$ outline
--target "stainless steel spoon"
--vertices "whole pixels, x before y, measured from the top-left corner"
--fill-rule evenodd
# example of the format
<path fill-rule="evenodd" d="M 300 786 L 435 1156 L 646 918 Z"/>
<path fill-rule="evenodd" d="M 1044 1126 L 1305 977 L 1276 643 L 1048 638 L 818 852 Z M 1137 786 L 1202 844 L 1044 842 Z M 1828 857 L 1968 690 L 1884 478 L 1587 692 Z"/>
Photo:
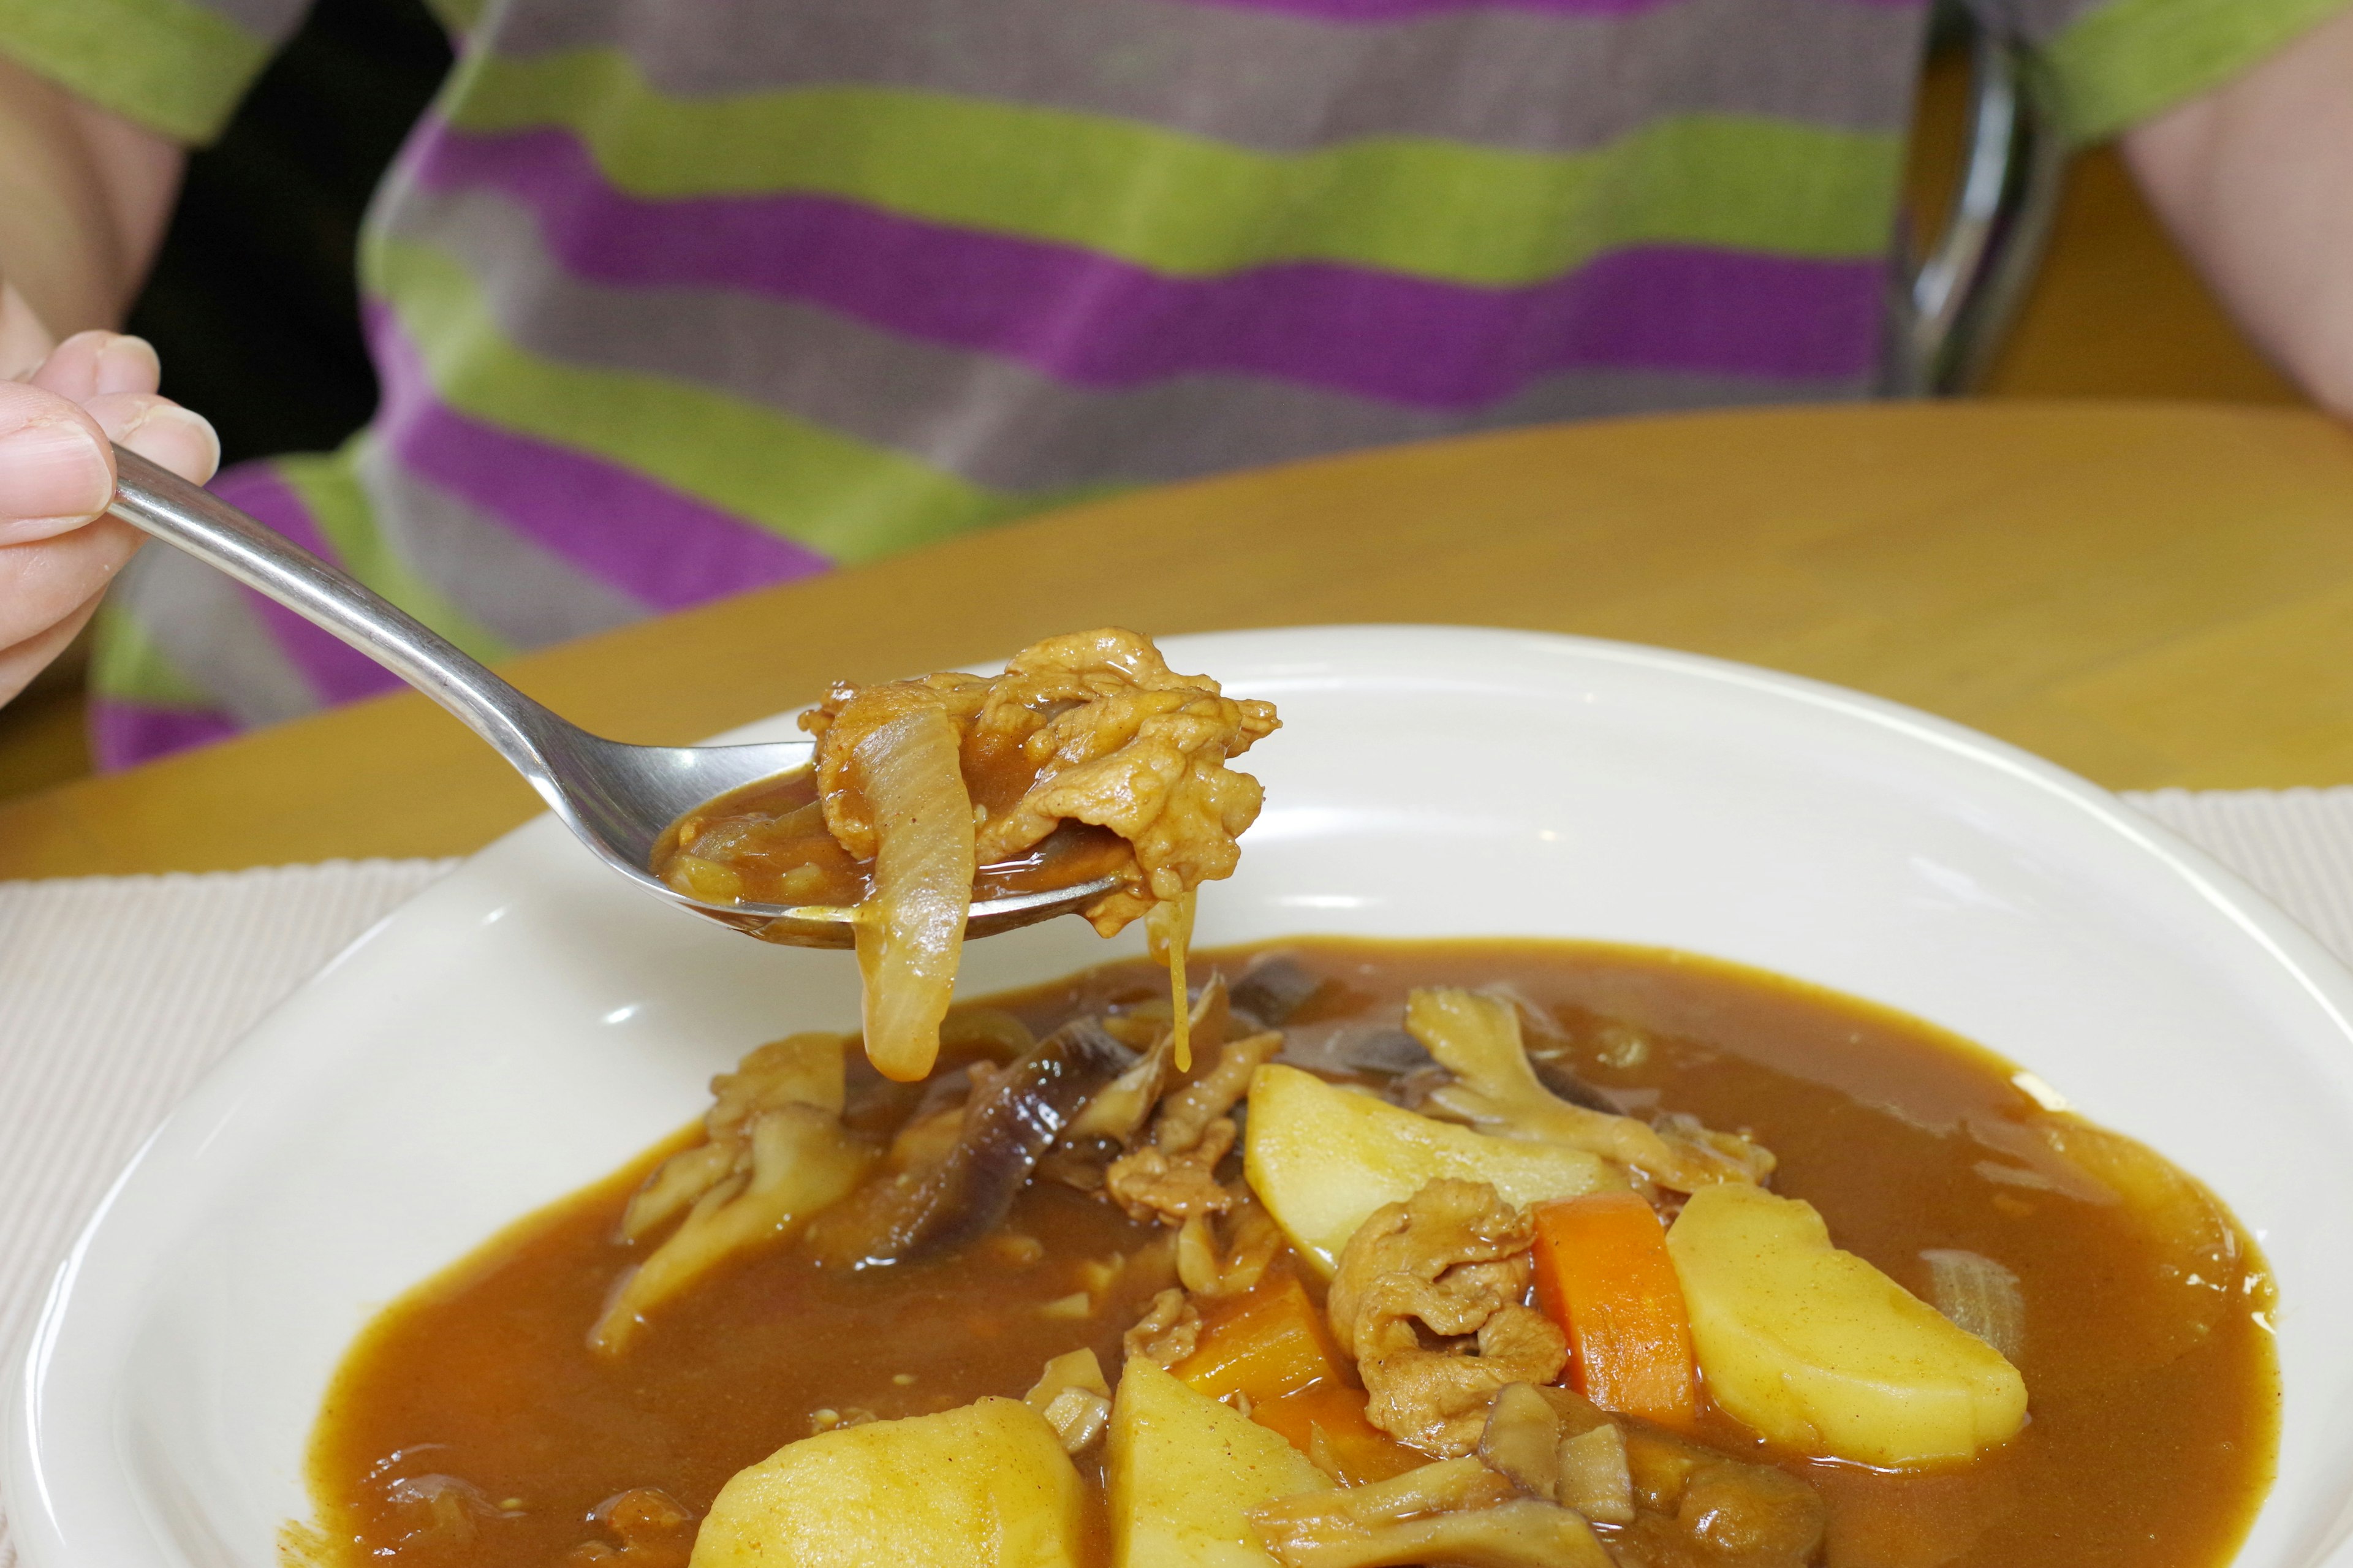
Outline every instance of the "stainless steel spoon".
<path fill-rule="evenodd" d="M 554 814 L 600 858 L 646 892 L 767 940 L 797 945 L 846 947 L 852 943 L 856 913 L 852 906 L 714 905 L 687 897 L 652 875 L 649 866 L 657 841 L 668 826 L 690 810 L 724 792 L 806 765 L 814 747 L 809 740 L 740 746 L 679 748 L 624 744 L 592 735 L 558 717 L 374 592 L 206 491 L 117 446 L 118 491 L 109 511 L 291 609 L 381 664 L 457 716 L 528 780 Z M 1074 887 L 976 901 L 969 908 L 966 936 L 986 937 L 1076 910 L 1117 884 L 1106 877 Z"/>

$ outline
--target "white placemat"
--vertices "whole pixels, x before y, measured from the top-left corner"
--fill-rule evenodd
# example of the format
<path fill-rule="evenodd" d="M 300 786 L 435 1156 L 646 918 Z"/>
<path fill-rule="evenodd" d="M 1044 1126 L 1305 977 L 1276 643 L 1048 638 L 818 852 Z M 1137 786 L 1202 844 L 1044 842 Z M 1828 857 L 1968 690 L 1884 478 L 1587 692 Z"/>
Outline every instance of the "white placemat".
<path fill-rule="evenodd" d="M 454 864 L 447 861 L 381 861 L 270 868 L 224 874 L 0 883 L 0 1374 L 14 1378 L 19 1348 L 51 1271 L 116 1173 L 195 1079 L 271 1006 L 355 937 Z M 2353 963 L 2353 788 L 2331 790 L 2128 795 L 2132 803 L 2238 870 Z M 0 1568 L 16 1563 L 0 1517 Z"/>
<path fill-rule="evenodd" d="M 417 860 L 328 863 L 227 873 L 0 882 L 0 1371 L 13 1383 L 30 1321 L 58 1263 L 121 1166 L 205 1069 L 278 1002 L 352 941 L 457 862 Z M 16 1557 L 0 1514 L 0 1568 L 13 1568 Z"/>

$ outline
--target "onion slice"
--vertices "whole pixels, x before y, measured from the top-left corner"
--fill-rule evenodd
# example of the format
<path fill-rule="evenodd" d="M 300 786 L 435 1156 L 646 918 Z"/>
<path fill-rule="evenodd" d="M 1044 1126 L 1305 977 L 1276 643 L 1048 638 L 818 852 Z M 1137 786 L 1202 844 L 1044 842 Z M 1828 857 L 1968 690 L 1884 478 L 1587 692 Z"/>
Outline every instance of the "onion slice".
<path fill-rule="evenodd" d="M 868 1058 L 885 1077 L 901 1081 L 919 1081 L 932 1070 L 956 973 L 976 869 L 974 810 L 959 767 L 959 731 L 942 706 L 922 706 L 892 720 L 860 739 L 852 754 L 878 836 L 873 890 L 858 910 L 854 942 L 863 981 L 863 1033 Z"/>
<path fill-rule="evenodd" d="M 1930 1300 L 1938 1311 L 1958 1327 L 1986 1342 L 2014 1364 L 2021 1352 L 2024 1335 L 2025 1310 L 2021 1283 L 2012 1270 L 1974 1250 L 1925 1249 L 1920 1255 L 1930 1269 Z"/>

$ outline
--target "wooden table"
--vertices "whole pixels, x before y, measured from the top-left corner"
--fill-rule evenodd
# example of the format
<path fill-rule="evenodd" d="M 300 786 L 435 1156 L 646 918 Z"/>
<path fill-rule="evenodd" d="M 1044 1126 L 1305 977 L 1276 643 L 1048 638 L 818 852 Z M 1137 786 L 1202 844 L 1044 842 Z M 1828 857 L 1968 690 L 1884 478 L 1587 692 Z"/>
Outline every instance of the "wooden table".
<path fill-rule="evenodd" d="M 2246 787 L 2353 783 L 2353 432 L 2304 412 L 2189 405 L 2003 403 L 1754 412 L 1550 427 L 1358 455 L 1225 478 L 1065 511 L 829 578 L 758 593 L 514 660 L 508 672 L 527 690 L 592 729 L 624 740 L 681 742 L 812 699 L 831 678 L 875 679 L 1000 657 L 1040 635 L 1108 622 L 1163 633 L 1350 620 L 1482 623 L 1656 643 L 1792 670 L 1914 703 L 2028 746 L 2113 787 Z M 404 694 L 0 806 L 0 878 L 203 869 L 345 857 L 442 855 L 470 851 L 535 811 L 536 801 L 484 746 L 424 700 Z"/>

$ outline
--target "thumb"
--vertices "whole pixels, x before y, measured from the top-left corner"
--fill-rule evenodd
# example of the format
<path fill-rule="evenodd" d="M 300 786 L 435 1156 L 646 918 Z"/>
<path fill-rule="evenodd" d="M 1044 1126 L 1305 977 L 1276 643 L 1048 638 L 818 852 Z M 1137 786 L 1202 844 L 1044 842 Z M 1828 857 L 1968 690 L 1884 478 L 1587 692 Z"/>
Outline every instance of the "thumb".
<path fill-rule="evenodd" d="M 82 408 L 58 395 L 20 383 L 0 381 L 0 545 L 18 544 L 53 536 L 82 525 L 103 510 L 111 499 L 115 479 L 110 446 L 99 426 Z"/>

